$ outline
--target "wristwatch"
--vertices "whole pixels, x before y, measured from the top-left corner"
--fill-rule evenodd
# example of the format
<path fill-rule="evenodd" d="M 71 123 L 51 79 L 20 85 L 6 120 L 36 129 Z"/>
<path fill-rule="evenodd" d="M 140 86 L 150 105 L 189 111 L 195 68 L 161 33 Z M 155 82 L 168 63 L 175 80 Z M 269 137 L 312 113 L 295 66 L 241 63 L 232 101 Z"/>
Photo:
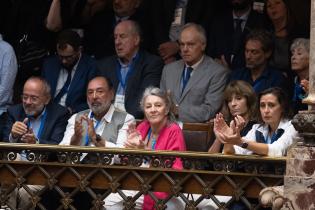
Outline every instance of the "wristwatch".
<path fill-rule="evenodd" d="M 248 147 L 248 143 L 246 142 L 242 142 L 240 146 L 241 147 L 245 149 Z"/>

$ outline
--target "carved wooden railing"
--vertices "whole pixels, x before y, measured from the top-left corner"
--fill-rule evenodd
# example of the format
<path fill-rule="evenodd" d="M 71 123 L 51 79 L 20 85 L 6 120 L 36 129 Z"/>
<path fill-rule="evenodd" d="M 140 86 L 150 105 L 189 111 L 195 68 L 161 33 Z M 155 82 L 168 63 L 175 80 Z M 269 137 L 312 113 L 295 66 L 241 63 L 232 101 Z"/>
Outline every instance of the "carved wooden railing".
<path fill-rule="evenodd" d="M 1 205 L 10 207 L 8 200 L 12 192 L 17 188 L 23 188 L 30 193 L 31 199 L 30 205 L 26 209 L 36 206 L 40 209 L 45 209 L 41 202 L 41 196 L 45 190 L 54 189 L 61 195 L 60 209 L 72 208 L 70 199 L 76 192 L 87 191 L 93 199 L 95 209 L 100 209 L 104 204 L 104 198 L 112 192 L 118 192 L 125 200 L 125 209 L 134 209 L 136 197 L 125 197 L 123 190 L 134 190 L 139 192 L 137 196 L 148 193 L 156 201 L 156 209 L 164 209 L 167 201 L 174 196 L 182 200 L 185 204 L 187 209 L 195 209 L 202 200 L 209 199 L 220 209 L 228 209 L 230 204 L 236 200 L 241 202 L 251 209 L 259 209 L 259 204 L 250 203 L 249 198 L 257 198 L 260 190 L 265 187 L 283 184 L 283 177 L 285 170 L 285 159 L 254 156 L 230 156 L 217 154 L 165 151 L 152 151 L 120 149 L 106 149 L 102 148 L 44 145 L 10 144 L 0 143 L 0 180 L 1 186 L 0 199 Z M 173 170 L 171 166 L 176 157 L 182 158 L 184 170 Z M 79 159 L 85 152 L 94 157 L 92 162 L 84 165 Z M 151 191 L 169 192 L 169 196 L 164 200 L 158 200 Z M 34 193 L 28 190 L 28 185 L 42 185 L 44 190 Z M 230 200 L 226 203 L 219 202 L 218 195 L 232 196 Z M 28 161 L 18 161 L 17 157 L 23 150 Z M 57 157 L 56 161 L 52 162 L 45 161 L 54 153 Z M 144 161 L 149 161 L 152 166 L 148 168 L 140 167 Z M 63 191 L 64 187 L 73 188 L 72 195 Z M 114 158 L 120 158 L 120 165 L 112 164 Z M 99 194 L 94 190 L 100 189 L 105 193 Z M 186 194 L 198 194 L 197 198 L 192 196 Z"/>

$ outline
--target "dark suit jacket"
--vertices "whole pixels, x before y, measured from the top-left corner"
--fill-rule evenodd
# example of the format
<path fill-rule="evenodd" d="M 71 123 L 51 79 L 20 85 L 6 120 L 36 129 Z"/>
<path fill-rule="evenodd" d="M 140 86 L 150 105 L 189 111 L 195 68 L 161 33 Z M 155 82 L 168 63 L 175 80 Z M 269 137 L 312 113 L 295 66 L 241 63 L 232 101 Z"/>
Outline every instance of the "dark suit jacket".
<path fill-rule="evenodd" d="M 78 65 L 75 73 L 72 79 L 67 95 L 66 102 L 66 106 L 71 108 L 73 113 L 75 113 L 89 108 L 86 101 L 86 93 L 87 85 L 90 80 L 95 77 L 97 73 L 96 69 L 96 65 L 94 59 L 86 55 L 82 54 L 81 58 Z M 55 97 L 56 88 L 60 71 L 62 67 L 59 59 L 56 55 L 46 59 L 43 64 L 42 75 L 44 77 L 51 87 L 51 95 Z"/>
<path fill-rule="evenodd" d="M 67 109 L 58 104 L 50 103 L 46 106 L 47 117 L 45 121 L 42 133 L 39 139 L 39 143 L 44 144 L 58 144 L 62 139 L 67 125 L 67 121 L 70 115 Z M 5 125 L 4 132 L 4 140 L 9 142 L 9 137 L 13 124 L 17 121 L 23 121 L 26 117 L 22 104 L 18 104 L 11 107 L 7 110 L 8 119 Z"/>
<path fill-rule="evenodd" d="M 225 56 L 226 60 L 229 64 L 231 69 L 240 68 L 245 66 L 245 54 L 244 56 L 245 40 L 246 36 L 250 33 L 250 31 L 256 28 L 262 28 L 266 25 L 263 16 L 255 11 L 251 10 L 251 11 L 246 22 L 245 28 L 244 28 L 241 41 L 239 50 L 234 57 L 232 63 L 230 62 L 233 48 L 234 21 L 233 16 L 232 9 L 230 9 L 225 12 L 217 15 L 211 25 L 208 37 L 207 54 L 214 58 L 221 58 L 221 54 Z"/>
<path fill-rule="evenodd" d="M 140 108 L 140 102 L 143 92 L 146 88 L 150 86 L 154 86 L 159 87 L 160 80 L 163 66 L 163 62 L 160 58 L 145 51 L 140 50 L 138 57 L 135 64 L 135 68 L 133 72 L 126 83 L 125 98 L 125 107 L 127 112 L 131 114 L 137 119 L 143 118 L 143 113 Z M 116 92 L 119 84 L 119 80 L 117 77 L 117 73 L 118 63 L 117 56 L 112 56 L 103 59 L 98 62 L 98 68 L 100 71 L 100 75 L 108 77 L 113 83 Z"/>
<path fill-rule="evenodd" d="M 114 29 L 116 25 L 116 20 L 114 11 L 111 9 L 107 9 L 96 14 L 92 19 L 90 23 L 85 26 L 84 43 L 84 48 L 86 53 L 94 56 L 97 60 L 102 58 L 105 56 L 110 56 L 115 55 L 114 36 Z M 135 14 L 134 14 L 127 19 L 137 21 L 141 28 L 144 33 L 142 35 L 142 40 L 147 40 L 143 36 L 147 34 L 146 30 L 147 26 L 145 24 L 145 19 L 142 12 L 138 9 Z"/>
<path fill-rule="evenodd" d="M 176 6 L 176 0 L 149 0 L 150 4 L 149 8 L 147 10 L 149 14 L 146 14 L 146 17 L 149 17 L 151 30 L 151 38 L 152 36 L 151 44 L 152 50 L 156 51 L 158 46 L 163 43 L 169 41 L 169 30 L 172 23 L 174 19 L 174 14 Z M 194 22 L 202 25 L 205 27 L 212 18 L 214 6 L 213 1 L 205 0 L 188 0 L 186 13 L 185 18 L 185 23 Z"/>

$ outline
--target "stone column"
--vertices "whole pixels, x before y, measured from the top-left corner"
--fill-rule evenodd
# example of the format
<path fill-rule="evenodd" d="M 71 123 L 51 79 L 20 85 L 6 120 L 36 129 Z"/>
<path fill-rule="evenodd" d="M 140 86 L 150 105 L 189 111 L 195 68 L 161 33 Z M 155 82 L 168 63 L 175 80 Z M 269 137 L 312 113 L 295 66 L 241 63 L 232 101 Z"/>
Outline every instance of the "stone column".
<path fill-rule="evenodd" d="M 310 110 L 308 111 L 300 111 L 294 118 L 292 122 L 297 131 L 298 131 L 301 138 L 297 145 L 293 146 L 288 152 L 287 160 L 286 173 L 284 180 L 284 192 L 285 202 L 281 210 L 298 210 L 306 210 L 315 209 L 315 110 Z M 309 65 L 310 69 L 309 74 L 309 92 L 308 97 L 303 100 L 303 103 L 306 103 L 314 109 L 315 99 L 315 0 L 311 0 L 311 24 L 310 29 L 311 33 L 310 44 L 310 54 Z"/>

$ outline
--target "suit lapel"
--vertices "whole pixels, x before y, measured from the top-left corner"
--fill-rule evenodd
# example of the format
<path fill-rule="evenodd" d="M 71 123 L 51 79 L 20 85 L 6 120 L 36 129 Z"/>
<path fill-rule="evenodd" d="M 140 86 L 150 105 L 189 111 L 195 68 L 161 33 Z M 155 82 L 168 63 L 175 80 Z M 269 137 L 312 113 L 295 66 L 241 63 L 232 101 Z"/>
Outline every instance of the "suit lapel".
<path fill-rule="evenodd" d="M 205 61 L 206 58 L 204 56 L 203 60 L 204 59 L 199 65 L 196 69 L 193 70 L 193 74 L 190 78 L 180 98 L 180 103 L 184 98 L 185 96 L 191 89 L 200 79 L 204 77 L 205 74 L 203 72 L 204 68 L 203 65 Z"/>
<path fill-rule="evenodd" d="M 48 70 L 52 70 L 48 73 L 48 78 L 46 79 L 50 81 L 51 89 L 51 93 L 52 97 L 54 97 L 56 92 L 57 84 L 60 72 L 62 67 L 60 63 L 60 61 L 57 61 L 55 65 L 51 63 L 51 64 L 55 66 L 55 70 L 52 68 Z"/>
<path fill-rule="evenodd" d="M 182 76 L 184 68 L 184 63 L 182 60 L 175 69 L 171 71 L 174 71 L 174 74 L 172 75 L 174 80 L 174 90 L 175 90 L 173 94 L 176 100 L 178 104 L 179 103 L 181 98 L 182 92 L 182 86 L 181 84 L 182 80 Z"/>
<path fill-rule="evenodd" d="M 126 84 L 125 95 L 126 98 L 125 99 L 125 102 L 128 96 L 129 96 L 129 92 L 130 88 L 135 81 L 140 82 L 140 81 L 135 79 L 136 77 L 139 73 L 141 69 L 139 69 L 143 66 L 141 64 L 143 60 L 143 54 L 139 51 L 138 50 L 138 55 L 139 57 L 135 60 L 135 64 L 132 66 L 131 67 L 133 72 L 129 76 L 129 78 L 127 78 Z"/>
<path fill-rule="evenodd" d="M 84 75 L 85 68 L 84 61 L 85 63 L 84 55 L 82 55 L 79 62 L 77 66 L 77 68 L 73 76 L 72 80 L 70 84 L 68 93 L 67 94 L 67 101 L 70 95 L 71 97 L 71 93 L 73 92 L 73 90 L 77 88 L 78 84 L 80 84 L 80 82 L 81 78 L 85 78 L 84 77 L 83 73 Z"/>

